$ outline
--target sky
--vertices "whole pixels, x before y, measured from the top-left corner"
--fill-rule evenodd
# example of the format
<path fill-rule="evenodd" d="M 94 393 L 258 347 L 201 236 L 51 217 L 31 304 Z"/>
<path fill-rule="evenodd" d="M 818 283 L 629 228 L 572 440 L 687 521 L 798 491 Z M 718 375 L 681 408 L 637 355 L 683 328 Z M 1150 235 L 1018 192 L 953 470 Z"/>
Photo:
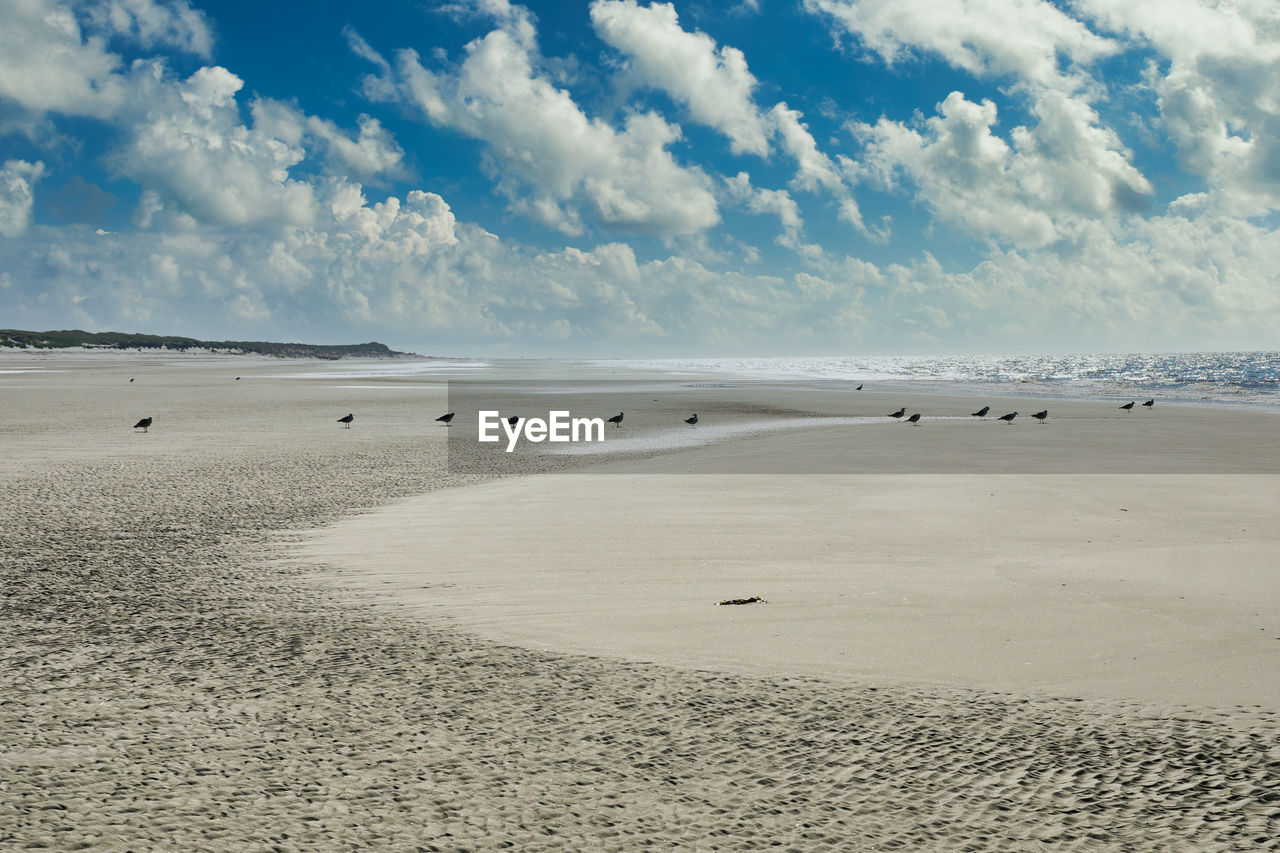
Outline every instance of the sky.
<path fill-rule="evenodd" d="M 1194 351 L 1280 348 L 1280 4 L 1272 0 L 752 0 L 709 2 L 430 0 L 207 2 L 181 0 L 0 0 L 0 328 L 132 331 L 216 339 L 353 343 L 374 340 L 420 354 L 585 357 Z"/>

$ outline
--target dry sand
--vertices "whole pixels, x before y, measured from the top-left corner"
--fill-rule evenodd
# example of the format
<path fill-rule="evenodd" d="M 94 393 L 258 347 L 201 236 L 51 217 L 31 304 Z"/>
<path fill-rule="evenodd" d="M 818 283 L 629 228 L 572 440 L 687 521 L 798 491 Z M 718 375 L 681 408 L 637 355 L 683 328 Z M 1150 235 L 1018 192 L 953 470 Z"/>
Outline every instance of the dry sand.
<path fill-rule="evenodd" d="M 814 474 L 832 468 L 830 426 L 612 463 L 614 474 L 551 474 L 499 480 L 447 471 L 443 430 L 430 422 L 445 406 L 442 386 L 419 380 L 269 379 L 333 366 L 212 358 L 29 358 L 0 365 L 57 364 L 63 372 L 0 373 L 2 642 L 0 665 L 0 847 L 103 850 L 635 850 L 1243 850 L 1276 849 L 1280 830 L 1280 731 L 1275 713 L 1275 473 L 1242 475 L 1227 451 L 1206 462 L 1204 448 L 1274 447 L 1274 420 L 1250 413 L 1128 423 L 1127 453 L 1082 474 L 1045 474 L 1044 444 L 1058 424 L 1010 426 L 1005 445 L 978 452 L 1000 426 L 945 421 L 857 438 L 872 471 L 897 459 L 913 474 Z M 780 410 L 849 415 L 834 398 L 803 394 L 771 402 Z M 1081 407 L 1072 461 L 1092 460 L 1087 431 L 1108 427 Z M 1155 477 L 1132 454 L 1159 443 L 1177 473 Z M 726 396 L 699 410 L 747 418 L 765 405 Z M 514 456 L 509 473 L 582 463 Z M 717 609 L 710 600 L 763 593 L 769 604 Z M 948 472 L 941 449 L 972 446 L 971 460 Z M 1055 657 L 1037 627 L 1080 647 Z M 571 496 L 586 515 L 555 510 L 546 495 Z M 148 435 L 127 429 L 141 415 L 156 417 Z M 1097 468 L 1123 461 L 1132 473 L 1104 477 Z M 354 410 L 351 431 L 333 421 Z"/>

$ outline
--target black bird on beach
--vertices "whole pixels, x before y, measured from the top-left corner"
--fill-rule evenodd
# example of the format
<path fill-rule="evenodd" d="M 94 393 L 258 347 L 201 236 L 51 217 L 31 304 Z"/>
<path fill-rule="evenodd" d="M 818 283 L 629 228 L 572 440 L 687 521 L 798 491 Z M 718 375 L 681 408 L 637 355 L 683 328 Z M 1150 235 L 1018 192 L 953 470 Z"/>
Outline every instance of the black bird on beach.
<path fill-rule="evenodd" d="M 1007 422 L 1012 423 L 1014 419 L 1019 415 L 1017 411 L 1001 416 L 999 420 Z"/>
<path fill-rule="evenodd" d="M 699 420 L 698 416 L 695 412 L 690 418 L 685 419 L 685 423 L 689 424 L 691 427 L 695 427 Z"/>
<path fill-rule="evenodd" d="M 617 415 L 608 419 L 608 422 L 615 424 L 616 427 L 620 428 L 624 416 L 624 412 L 619 412 Z"/>
<path fill-rule="evenodd" d="M 905 414 L 905 406 L 896 412 L 889 415 L 890 417 L 897 418 L 902 418 Z"/>
<path fill-rule="evenodd" d="M 1155 403 L 1154 399 L 1150 399 L 1142 404 L 1145 407 L 1150 408 L 1154 407 Z"/>
<path fill-rule="evenodd" d="M 1042 425 L 1048 417 L 1048 411 L 1047 409 L 1040 412 L 1034 414 L 1031 416 L 1039 420 Z"/>
<path fill-rule="evenodd" d="M 1127 411 L 1131 411 L 1135 404 L 1134 400 L 1117 408 Z"/>
<path fill-rule="evenodd" d="M 350 429 L 350 424 L 354 421 L 354 416 L 351 412 L 349 414 L 341 418 L 336 421 L 343 424 L 345 428 Z"/>
<path fill-rule="evenodd" d="M 133 428 L 136 429 L 141 429 L 145 432 L 147 432 L 149 427 L 153 421 L 152 417 L 144 417 L 135 424 Z"/>
<path fill-rule="evenodd" d="M 857 389 L 854 390 L 859 391 L 863 390 L 863 384 L 859 384 L 856 388 Z"/>
<path fill-rule="evenodd" d="M 975 417 L 983 418 L 987 415 L 990 410 L 990 406 L 984 406 L 979 410 L 970 414 Z"/>
<path fill-rule="evenodd" d="M 921 413 L 915 413 L 909 417 L 906 422 L 913 424 L 918 425 L 921 419 Z"/>
<path fill-rule="evenodd" d="M 510 416 L 507 420 L 510 426 L 515 426 L 519 422 L 520 418 L 519 416 Z"/>
<path fill-rule="evenodd" d="M 455 416 L 455 412 L 450 412 L 435 419 L 438 422 L 443 422 L 447 427 Z"/>
<path fill-rule="evenodd" d="M 238 376 L 236 378 L 235 376 L 235 381 L 238 381 L 242 378 Z"/>
<path fill-rule="evenodd" d="M 130 378 L 130 383 L 134 382 L 134 378 Z"/>

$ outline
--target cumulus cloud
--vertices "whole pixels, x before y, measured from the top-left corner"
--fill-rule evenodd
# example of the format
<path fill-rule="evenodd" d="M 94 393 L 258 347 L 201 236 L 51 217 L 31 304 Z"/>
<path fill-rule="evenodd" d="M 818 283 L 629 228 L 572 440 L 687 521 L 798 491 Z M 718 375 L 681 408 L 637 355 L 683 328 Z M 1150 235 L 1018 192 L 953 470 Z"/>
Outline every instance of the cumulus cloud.
<path fill-rule="evenodd" d="M 769 115 L 784 148 L 797 163 L 797 172 L 792 184 L 800 189 L 812 191 L 821 188 L 832 194 L 838 202 L 840 218 L 867 233 L 859 207 L 845 181 L 844 172 L 852 171 L 852 162 L 846 159 L 841 170 L 827 155 L 820 151 L 798 111 L 792 110 L 784 103 L 778 103 L 771 111 Z"/>
<path fill-rule="evenodd" d="M 794 249 L 799 249 L 799 238 L 804 226 L 798 205 L 785 190 L 770 190 L 753 186 L 748 173 L 740 172 L 736 176 L 724 179 L 729 196 L 755 214 L 771 214 L 777 216 L 782 230 L 777 241 L 782 245 Z"/>
<path fill-rule="evenodd" d="M 653 113 L 631 113 L 620 129 L 584 113 L 568 92 L 555 86 L 535 70 L 530 35 L 522 25 L 514 31 L 500 28 L 467 45 L 467 56 L 455 72 L 429 71 L 411 49 L 399 54 L 399 91 L 434 123 L 453 128 L 485 142 L 500 176 L 500 187 L 516 209 L 568 234 L 582 233 L 584 218 L 608 227 L 656 234 L 665 237 L 696 234 L 719 223 L 719 215 L 709 179 L 699 168 L 679 165 L 668 148 L 681 137 L 680 129 Z"/>
<path fill-rule="evenodd" d="M 45 173 L 44 163 L 37 161 L 33 163 L 18 159 L 6 161 L 0 169 L 0 235 L 10 238 L 21 236 L 27 229 L 31 219 L 31 211 L 34 201 L 34 185 Z"/>
<path fill-rule="evenodd" d="M 114 171 L 151 189 L 166 203 L 201 220 L 216 224 L 242 225 L 279 223 L 306 224 L 313 216 L 313 190 L 308 183 L 291 179 L 287 171 L 305 157 L 303 149 L 241 123 L 235 96 L 244 83 L 224 67 L 203 67 L 177 85 L 167 85 L 164 79 L 155 79 L 148 111 L 126 127 L 127 139 L 109 158 Z"/>
<path fill-rule="evenodd" d="M 918 52 L 936 55 L 951 65 L 979 77 L 1008 76 L 1028 85 L 1072 90 L 1081 83 L 1078 70 L 1061 67 L 1060 58 L 1066 58 L 1068 66 L 1084 66 L 1116 51 L 1116 46 L 1046 0 L 918 0 L 805 0 L 806 10 L 829 18 L 841 33 L 853 36 L 864 48 L 891 64 L 902 62 Z"/>
<path fill-rule="evenodd" d="M 1161 58 L 1147 69 L 1148 84 L 1157 96 L 1164 128 L 1177 147 L 1183 166 L 1206 181 L 1208 191 L 1180 200 L 1182 209 L 1212 209 L 1236 215 L 1260 216 L 1280 207 L 1280 5 L 1254 0 L 1225 0 L 1209 3 L 1198 0 L 1178 0 L 1162 5 L 1160 14 L 1151 14 L 1148 5 L 1130 0 L 1080 0 L 1076 6 L 1100 26 L 1150 46 Z"/>
<path fill-rule="evenodd" d="M 590 7 L 591 19 L 597 33 L 606 43 L 629 57 L 635 73 L 644 83 L 667 91 L 685 106 L 697 122 L 718 129 L 730 139 L 732 152 L 768 156 L 769 127 L 753 101 L 753 91 L 757 84 L 741 51 L 729 46 L 717 47 L 715 41 L 704 33 L 690 33 L 681 28 L 674 5 L 659 3 L 643 6 L 633 0 L 596 0 Z"/>
<path fill-rule="evenodd" d="M 106 0 L 85 6 L 85 15 L 101 29 L 133 40 L 145 48 L 169 47 L 207 58 L 212 54 L 213 36 L 205 16 L 184 0 L 161 2 L 154 0 Z"/>
<path fill-rule="evenodd" d="M 103 326 L 134 322 L 176 324 L 191 316 L 217 317 L 228 323 L 278 323 L 299 328 L 324 318 L 334 329 L 345 323 L 366 323 L 393 318 L 403 308 L 415 322 L 426 322 L 433 306 L 455 304 L 462 293 L 450 294 L 432 275 L 458 241 L 458 227 L 451 210 L 439 195 L 418 191 L 370 204 L 360 186 L 334 177 L 316 186 L 316 211 L 311 224 L 270 230 L 219 227 L 197 223 L 178 231 L 95 233 L 83 227 L 29 229 L 24 242 L 13 241 L 2 258 L 5 268 L 20 270 L 65 311 L 74 305 L 82 315 Z"/>
<path fill-rule="evenodd" d="M 1031 127 L 1017 127 L 1011 133 L 1012 145 L 991 131 L 997 120 L 997 107 L 990 101 L 970 102 L 959 92 L 952 92 L 919 129 L 883 118 L 877 124 L 854 127 L 868 147 L 862 164 L 866 174 L 886 188 L 896 188 L 904 178 L 938 217 L 976 236 L 1025 247 L 1040 247 L 1062 237 L 1062 226 L 1081 217 L 1102 217 L 1143 208 L 1153 189 L 1134 166 L 1114 134 L 1097 126 L 1097 116 L 1085 101 L 1049 90 L 1032 107 L 1040 122 Z"/>
<path fill-rule="evenodd" d="M 367 115 L 358 117 L 359 130 L 355 136 L 345 132 L 335 122 L 315 116 L 308 116 L 294 105 L 271 99 L 259 98 L 252 103 L 253 127 L 289 145 L 323 149 L 325 154 L 325 168 L 328 173 L 345 176 L 363 183 L 386 178 L 405 177 L 406 170 L 403 164 L 405 153 L 394 137 L 377 119 Z"/>
<path fill-rule="evenodd" d="M 126 101 L 130 92 L 130 85 L 118 56 L 107 49 L 103 35 L 85 35 L 71 9 L 55 0 L 18 0 L 6 5 L 4 24 L 0 29 L 0 96 L 37 115 L 47 112 L 103 118 L 113 115 Z"/>
<path fill-rule="evenodd" d="M 771 140 L 776 139 L 783 151 L 795 161 L 797 171 L 791 186 L 797 190 L 832 194 L 838 207 L 840 218 L 866 232 L 861 213 L 840 167 L 818 148 L 799 111 L 790 109 L 784 101 L 763 113 L 752 96 L 758 83 L 749 70 L 743 52 L 727 45 L 718 47 L 714 39 L 703 33 L 683 30 L 673 5 L 658 3 L 643 6 L 634 0 L 595 0 L 590 9 L 595 30 L 605 42 L 628 57 L 632 82 L 663 90 L 687 108 L 691 118 L 728 136 L 733 153 L 768 157 L 772 152 Z"/>

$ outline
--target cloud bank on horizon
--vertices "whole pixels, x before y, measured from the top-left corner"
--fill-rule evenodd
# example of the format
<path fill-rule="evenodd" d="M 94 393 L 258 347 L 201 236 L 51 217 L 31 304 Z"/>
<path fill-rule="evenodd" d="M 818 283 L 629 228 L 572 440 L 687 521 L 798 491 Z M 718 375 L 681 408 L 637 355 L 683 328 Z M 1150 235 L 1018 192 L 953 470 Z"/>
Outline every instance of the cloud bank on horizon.
<path fill-rule="evenodd" d="M 702 4 L 596 0 L 587 6 L 483 0 L 373 4 L 362 12 L 334 2 L 200 5 L 184 0 L 12 0 L 0 13 L 0 326 L 151 331 L 214 338 L 376 340 L 422 351 L 544 355 L 654 355 L 1275 348 L 1280 309 L 1280 6 L 1270 0 L 786 0 L 752 0 L 727 11 Z"/>

